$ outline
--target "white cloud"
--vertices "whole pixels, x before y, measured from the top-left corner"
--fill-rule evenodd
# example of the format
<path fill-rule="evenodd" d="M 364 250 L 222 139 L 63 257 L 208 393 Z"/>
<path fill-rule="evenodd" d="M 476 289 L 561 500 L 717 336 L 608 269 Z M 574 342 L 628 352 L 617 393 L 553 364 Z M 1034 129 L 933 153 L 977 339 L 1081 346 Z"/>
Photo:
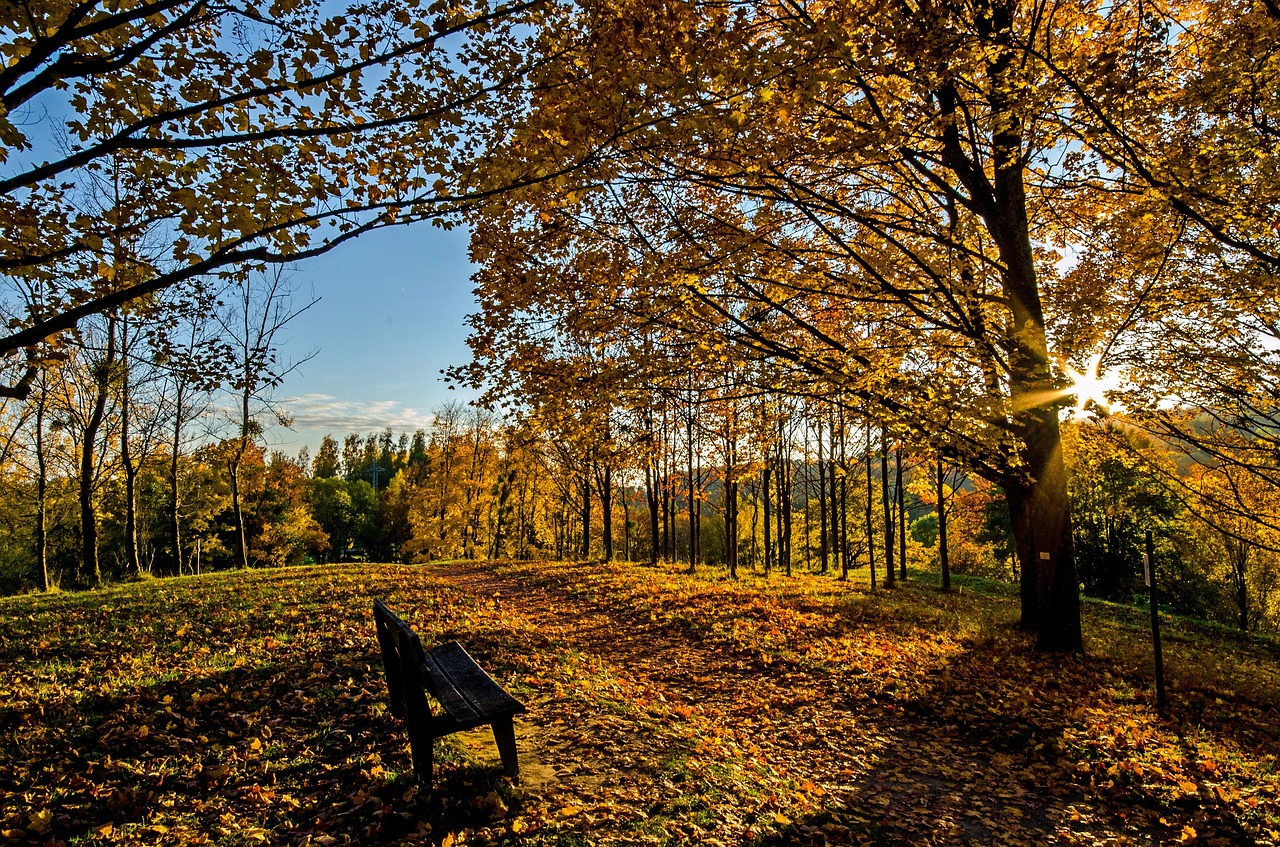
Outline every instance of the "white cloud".
<path fill-rule="evenodd" d="M 406 406 L 395 400 L 354 401 L 342 400 L 328 394 L 307 394 L 285 400 L 279 404 L 292 416 L 294 431 L 306 441 L 309 433 L 332 434 L 339 439 L 351 432 L 366 434 L 390 427 L 395 433 L 412 432 L 420 428 L 429 429 L 434 418 L 430 412 Z"/>

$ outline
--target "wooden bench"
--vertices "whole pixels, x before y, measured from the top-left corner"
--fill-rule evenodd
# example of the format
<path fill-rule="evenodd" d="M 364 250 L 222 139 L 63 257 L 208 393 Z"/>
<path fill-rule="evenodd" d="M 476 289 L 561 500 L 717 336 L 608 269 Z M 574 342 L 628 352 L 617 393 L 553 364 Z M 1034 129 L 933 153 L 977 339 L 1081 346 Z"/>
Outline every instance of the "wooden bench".
<path fill-rule="evenodd" d="M 392 714 L 405 721 L 410 744 L 414 771 L 420 781 L 430 790 L 432 783 L 434 738 L 481 726 L 490 725 L 506 773 L 513 777 L 519 774 L 512 716 L 525 711 L 525 707 L 494 681 L 455 640 L 424 651 L 418 635 L 378 598 L 373 603 L 377 635 L 382 655 Z M 441 711 L 434 715 L 427 699 L 428 693 L 441 705 Z"/>

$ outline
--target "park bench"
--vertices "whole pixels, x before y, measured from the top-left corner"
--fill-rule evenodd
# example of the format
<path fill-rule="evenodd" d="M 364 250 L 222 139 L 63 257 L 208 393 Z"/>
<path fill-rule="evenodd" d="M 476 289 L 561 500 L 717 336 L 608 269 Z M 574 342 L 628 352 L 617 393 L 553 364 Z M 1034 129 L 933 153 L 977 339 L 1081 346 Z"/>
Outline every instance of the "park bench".
<path fill-rule="evenodd" d="M 429 790 L 432 784 L 434 739 L 456 732 L 487 725 L 491 726 L 505 772 L 513 777 L 519 774 L 512 716 L 525 711 L 525 707 L 494 681 L 455 640 L 424 650 L 419 636 L 380 599 L 374 599 L 374 613 L 377 635 L 382 655 L 392 714 L 405 721 L 415 774 Z M 440 713 L 433 713 L 427 698 L 428 693 L 441 705 Z"/>

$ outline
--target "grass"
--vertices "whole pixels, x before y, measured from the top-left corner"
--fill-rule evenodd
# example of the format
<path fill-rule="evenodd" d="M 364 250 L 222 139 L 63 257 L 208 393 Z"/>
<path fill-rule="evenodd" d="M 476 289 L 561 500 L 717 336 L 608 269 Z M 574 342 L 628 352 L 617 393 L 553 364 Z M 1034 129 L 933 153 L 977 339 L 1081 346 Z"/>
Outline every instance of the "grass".
<path fill-rule="evenodd" d="M 894 590 L 869 591 L 864 570 L 848 582 L 812 575 L 729 578 L 721 571 L 571 563 L 458 563 L 417 567 L 366 564 L 239 572 L 154 580 L 95 591 L 0 598 L 0 731 L 0 839 L 14 844 L 587 844 L 1146 843 L 1265 844 L 1280 841 L 1280 646 L 1183 619 L 1165 619 L 1167 673 L 1173 705 L 1164 715 L 1154 709 L 1147 612 L 1094 601 L 1085 602 L 1086 657 L 1040 656 L 1016 628 L 1017 604 L 1006 585 L 957 577 L 960 593 L 941 594 L 920 571 Z M 439 741 L 436 794 L 429 798 L 412 780 L 402 731 L 388 714 L 369 608 L 381 596 L 429 641 L 457 638 L 530 708 L 518 725 L 522 780 L 500 777 L 491 739 L 477 732 Z"/>

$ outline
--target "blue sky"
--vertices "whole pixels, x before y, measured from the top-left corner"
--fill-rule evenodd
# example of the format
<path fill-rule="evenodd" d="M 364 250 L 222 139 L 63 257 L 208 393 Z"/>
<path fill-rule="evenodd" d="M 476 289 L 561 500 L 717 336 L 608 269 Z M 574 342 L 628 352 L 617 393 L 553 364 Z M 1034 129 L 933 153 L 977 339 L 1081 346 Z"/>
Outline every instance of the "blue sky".
<path fill-rule="evenodd" d="M 305 444 L 313 453 L 326 432 L 340 440 L 349 432 L 367 433 L 389 426 L 397 433 L 430 426 L 431 412 L 445 401 L 468 401 L 476 395 L 462 389 L 448 390 L 439 371 L 448 366 L 469 361 L 464 317 L 478 308 L 472 295 L 465 229 L 446 231 L 423 224 L 376 231 L 296 267 L 293 277 L 299 288 L 299 300 L 310 290 L 320 301 L 292 322 L 282 357 L 300 359 L 315 349 L 316 355 L 288 376 L 278 395 L 295 418 L 293 430 L 275 427 L 266 434 L 270 447 L 295 454 Z"/>

